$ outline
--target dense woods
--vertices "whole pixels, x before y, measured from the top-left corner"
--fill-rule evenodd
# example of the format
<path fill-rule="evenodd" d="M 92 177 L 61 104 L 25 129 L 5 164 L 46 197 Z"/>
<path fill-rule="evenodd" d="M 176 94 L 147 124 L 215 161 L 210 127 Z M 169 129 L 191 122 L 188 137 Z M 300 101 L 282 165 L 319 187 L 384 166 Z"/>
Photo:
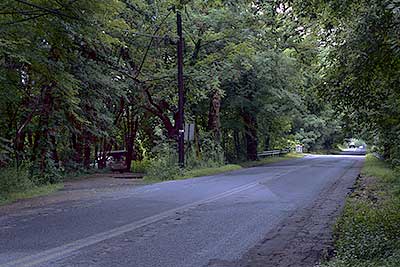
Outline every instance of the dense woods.
<path fill-rule="evenodd" d="M 183 21 L 184 49 L 185 123 L 195 125 L 194 140 L 186 142 L 187 168 L 257 159 L 257 152 L 261 150 L 291 148 L 300 143 L 308 150 L 330 149 L 347 137 L 357 136 L 365 139 L 396 165 L 400 161 L 399 86 L 400 51 L 399 36 L 399 1 L 362 0 L 358 1 L 241 1 L 115 0 L 109 1 L 3 0 L 0 4 L 0 166 L 4 174 L 1 179 L 10 179 L 10 173 L 24 172 L 34 184 L 55 183 L 67 173 L 83 169 L 106 168 L 109 151 L 126 150 L 125 166 L 129 172 L 133 161 L 149 161 L 153 168 L 176 168 L 176 139 L 178 134 L 177 53 L 176 13 L 181 14 Z"/>

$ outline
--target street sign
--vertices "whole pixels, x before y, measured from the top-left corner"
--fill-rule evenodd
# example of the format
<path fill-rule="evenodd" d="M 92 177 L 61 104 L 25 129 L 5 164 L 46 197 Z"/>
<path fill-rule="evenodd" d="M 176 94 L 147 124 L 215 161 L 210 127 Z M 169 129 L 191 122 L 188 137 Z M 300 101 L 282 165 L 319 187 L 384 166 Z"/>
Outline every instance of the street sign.
<path fill-rule="evenodd" d="M 194 140 L 194 136 L 195 126 L 194 124 L 185 124 L 185 128 L 184 137 L 185 141 L 190 141 Z"/>

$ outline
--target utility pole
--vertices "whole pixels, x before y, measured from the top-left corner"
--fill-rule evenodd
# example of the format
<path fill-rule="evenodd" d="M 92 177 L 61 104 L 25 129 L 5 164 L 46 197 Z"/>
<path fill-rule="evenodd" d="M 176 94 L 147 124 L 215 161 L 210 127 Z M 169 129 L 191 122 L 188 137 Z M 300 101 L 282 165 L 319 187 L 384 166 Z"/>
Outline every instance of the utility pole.
<path fill-rule="evenodd" d="M 177 32 L 178 36 L 177 49 L 177 57 L 178 79 L 178 94 L 179 98 L 178 107 L 178 118 L 177 122 L 178 132 L 178 145 L 179 163 L 180 167 L 184 167 L 184 108 L 184 104 L 185 100 L 184 89 L 183 66 L 183 42 L 182 25 L 182 21 L 181 12 L 178 8 L 176 11 L 177 19 Z"/>

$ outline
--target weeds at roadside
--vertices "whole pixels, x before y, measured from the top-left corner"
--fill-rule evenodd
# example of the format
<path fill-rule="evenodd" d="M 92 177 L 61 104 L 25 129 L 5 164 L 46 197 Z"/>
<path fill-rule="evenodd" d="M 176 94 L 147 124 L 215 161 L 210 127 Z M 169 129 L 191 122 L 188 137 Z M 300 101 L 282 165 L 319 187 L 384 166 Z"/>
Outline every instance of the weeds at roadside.
<path fill-rule="evenodd" d="M 32 177 L 29 172 L 29 168 L 26 166 L 14 167 L 16 166 L 11 166 L 7 168 L 2 168 L 0 174 L 0 205 L 10 203 L 16 201 L 14 200 L 29 198 L 36 196 L 46 195 L 59 189 L 62 187 L 62 184 L 49 184 L 41 185 L 34 180 L 33 181 Z"/>
<path fill-rule="evenodd" d="M 361 177 L 357 184 L 357 188 L 348 199 L 342 216 L 338 220 L 334 229 L 335 235 L 335 242 L 336 256 L 328 262 L 324 263 L 323 266 L 328 267 L 396 267 L 400 266 L 400 196 L 399 192 L 400 184 L 400 175 L 398 171 L 392 169 L 385 163 L 377 159 L 371 155 L 368 155 L 362 173 Z"/>
<path fill-rule="evenodd" d="M 233 164 L 224 164 L 222 160 L 216 162 L 208 158 L 208 162 L 198 162 L 196 165 L 190 164 L 184 169 L 179 169 L 175 154 L 174 157 L 175 150 L 165 153 L 166 158 L 159 160 L 148 165 L 148 169 L 144 172 L 148 173 L 145 177 L 146 182 L 154 182 L 168 180 L 175 180 L 192 178 L 196 177 L 212 175 L 231 171 L 240 169 L 260 166 L 276 162 L 303 157 L 303 154 L 292 153 L 279 157 L 270 157 L 261 159 L 257 161 L 250 161 Z M 194 163 L 194 158 L 190 160 Z"/>

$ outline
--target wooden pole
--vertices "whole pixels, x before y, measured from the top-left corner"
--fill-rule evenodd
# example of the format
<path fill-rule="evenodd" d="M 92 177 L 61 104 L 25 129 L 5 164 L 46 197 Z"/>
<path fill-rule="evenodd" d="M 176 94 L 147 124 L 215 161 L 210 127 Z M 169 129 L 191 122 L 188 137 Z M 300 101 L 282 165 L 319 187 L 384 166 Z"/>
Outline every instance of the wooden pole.
<path fill-rule="evenodd" d="M 179 114 L 178 123 L 178 145 L 179 163 L 180 167 L 184 167 L 184 109 L 184 104 L 185 100 L 184 91 L 183 65 L 183 42 L 182 23 L 182 19 L 180 10 L 177 10 L 177 32 L 178 36 L 177 51 L 177 57 L 178 79 L 178 94 L 179 98 L 178 107 Z"/>

